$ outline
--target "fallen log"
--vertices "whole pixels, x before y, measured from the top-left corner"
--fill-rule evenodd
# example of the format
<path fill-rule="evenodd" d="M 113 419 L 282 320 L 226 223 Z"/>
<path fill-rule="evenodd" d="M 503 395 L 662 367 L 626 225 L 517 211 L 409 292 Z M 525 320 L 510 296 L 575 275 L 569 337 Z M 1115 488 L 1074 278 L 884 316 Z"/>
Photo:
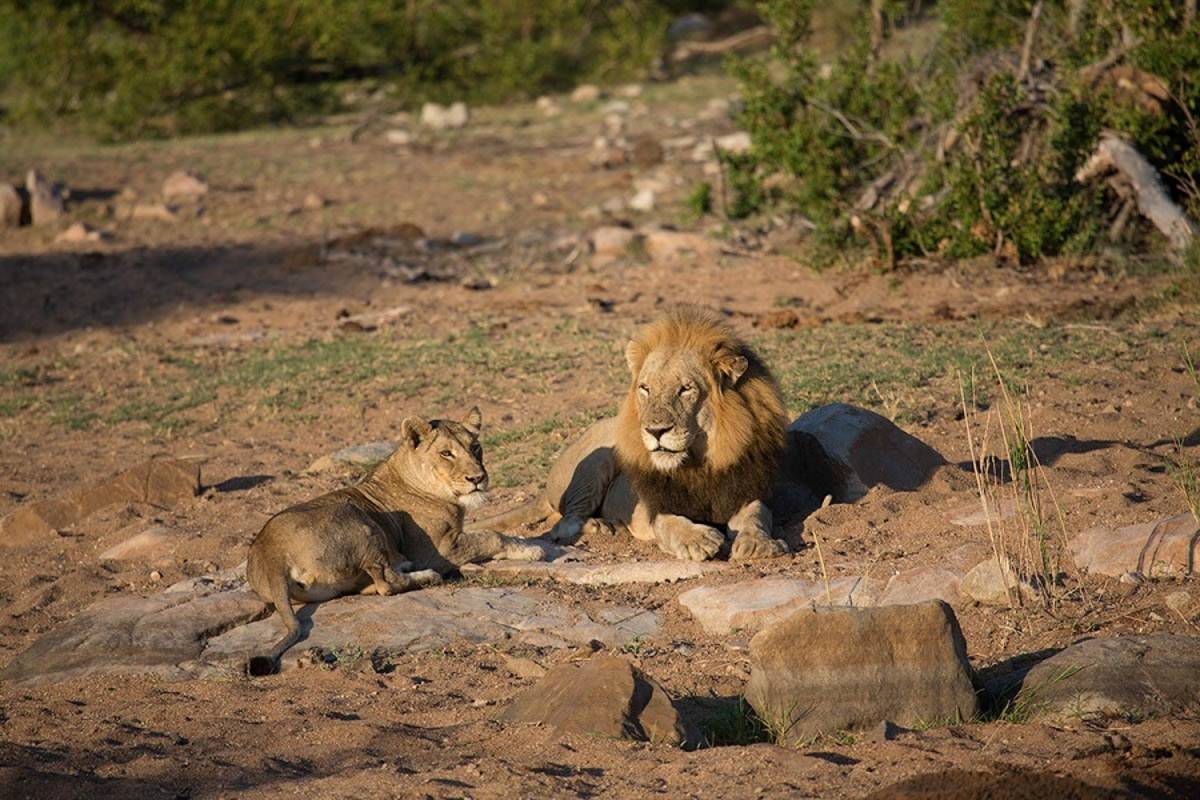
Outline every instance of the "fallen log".
<path fill-rule="evenodd" d="M 1200 229 L 1169 196 L 1156 169 L 1129 143 L 1113 133 L 1106 133 L 1102 137 L 1094 153 L 1076 174 L 1075 179 L 1082 183 L 1115 169 L 1130 183 L 1139 212 L 1167 237 L 1173 248 L 1184 250 L 1193 243 Z"/>

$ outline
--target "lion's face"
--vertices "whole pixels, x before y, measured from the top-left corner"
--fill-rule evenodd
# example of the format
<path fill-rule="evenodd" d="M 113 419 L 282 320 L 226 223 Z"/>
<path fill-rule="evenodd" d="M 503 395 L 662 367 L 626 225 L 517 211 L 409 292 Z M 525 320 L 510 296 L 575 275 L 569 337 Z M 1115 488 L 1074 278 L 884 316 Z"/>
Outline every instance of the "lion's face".
<path fill-rule="evenodd" d="M 474 508 L 486 501 L 486 492 L 489 482 L 479 439 L 481 421 L 478 409 L 473 409 L 465 421 L 437 420 L 430 422 L 417 418 L 405 419 L 402 425 L 402 446 L 411 449 L 409 463 L 415 466 L 416 475 L 409 475 L 410 479 L 432 494 L 452 500 L 465 508 Z"/>
<path fill-rule="evenodd" d="M 704 459 L 705 449 L 713 429 L 713 412 L 709 401 L 713 387 L 712 367 L 695 352 L 663 349 L 649 353 L 635 375 L 635 395 L 642 443 L 649 452 L 650 462 L 656 469 L 667 472 L 680 468 L 691 460 L 699 462 Z"/>

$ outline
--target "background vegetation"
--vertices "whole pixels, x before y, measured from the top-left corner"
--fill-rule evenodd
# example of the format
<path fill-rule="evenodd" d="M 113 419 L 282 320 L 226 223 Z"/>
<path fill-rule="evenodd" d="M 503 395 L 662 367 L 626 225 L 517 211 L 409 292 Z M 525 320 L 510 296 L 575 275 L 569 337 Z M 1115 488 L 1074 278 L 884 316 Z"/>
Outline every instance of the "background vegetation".
<path fill-rule="evenodd" d="M 724 4 L 667 0 L 207 0 L 192 2 L 185 0 L 0 0 L 0 94 L 12 119 L 45 124 L 64 121 L 106 138 L 130 138 L 225 130 L 288 120 L 337 108 L 346 99 L 345 81 L 367 81 L 363 88 L 387 92 L 403 104 L 432 100 L 491 101 L 566 89 L 583 80 L 612 81 L 640 74 L 660 51 L 670 19 L 681 11 Z"/>
<path fill-rule="evenodd" d="M 1193 18 L 1195 4 L 1184 0 L 1082 0 L 1036 3 L 1029 0 L 942 0 L 936 3 L 889 1 L 858 4 L 859 14 L 844 26 L 849 42 L 829 59 L 813 47 L 813 0 L 769 0 L 758 5 L 778 36 L 770 58 L 735 63 L 746 103 L 741 120 L 754 137 L 752 152 L 729 159 L 736 196 L 728 213 L 742 217 L 768 206 L 790 208 L 830 252 L 854 239 L 871 244 L 884 265 L 905 257 L 1003 255 L 1026 262 L 1040 257 L 1079 254 L 1137 235 L 1122 187 L 1101 181 L 1082 183 L 1074 178 L 1107 128 L 1131 142 L 1165 177 L 1168 190 L 1196 220 L 1200 215 L 1200 30 Z M 908 34 L 917 26 L 937 33 L 922 42 Z"/>

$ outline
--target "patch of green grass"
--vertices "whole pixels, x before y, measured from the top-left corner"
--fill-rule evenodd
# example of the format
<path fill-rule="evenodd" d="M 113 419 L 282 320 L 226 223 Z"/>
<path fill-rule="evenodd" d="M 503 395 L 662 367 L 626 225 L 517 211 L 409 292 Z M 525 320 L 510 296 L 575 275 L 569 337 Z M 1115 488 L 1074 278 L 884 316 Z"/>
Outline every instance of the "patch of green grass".
<path fill-rule="evenodd" d="M 706 747 L 737 746 L 766 742 L 771 740 L 765 725 L 752 708 L 742 697 L 723 700 L 715 712 L 701 721 L 700 726 L 704 742 Z"/>

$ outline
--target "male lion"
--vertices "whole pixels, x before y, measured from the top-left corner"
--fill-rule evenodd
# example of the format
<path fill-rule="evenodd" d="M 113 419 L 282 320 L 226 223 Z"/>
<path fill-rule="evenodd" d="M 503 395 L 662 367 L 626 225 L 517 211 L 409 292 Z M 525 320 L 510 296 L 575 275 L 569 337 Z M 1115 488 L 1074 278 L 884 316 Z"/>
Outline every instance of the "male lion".
<path fill-rule="evenodd" d="M 653 540 L 666 552 L 683 559 L 704 560 L 715 556 L 725 541 L 723 526 L 733 539 L 730 555 L 735 559 L 770 557 L 788 553 L 787 543 L 773 537 L 773 516 L 765 501 L 773 495 L 795 506 L 787 492 L 808 494 L 800 487 L 782 492 L 775 479 L 784 456 L 786 419 L 782 399 L 772 375 L 752 350 L 719 317 L 698 309 L 681 307 L 639 331 L 627 346 L 626 356 L 632 379 L 617 418 L 599 421 L 565 451 L 551 471 L 544 494 L 533 502 L 480 523 L 501 529 L 561 514 L 548 538 L 571 542 L 592 526 L 624 526 L 638 539 Z"/>
<path fill-rule="evenodd" d="M 561 549 L 544 541 L 513 538 L 489 530 L 463 531 L 463 511 L 484 502 L 488 479 L 478 438 L 481 422 L 478 409 L 472 409 L 466 421 L 404 419 L 398 450 L 357 485 L 339 489 L 287 509 L 270 518 L 252 543 L 247 562 L 247 578 L 255 593 L 274 606 L 288 630 L 267 655 L 251 659 L 249 666 L 252 675 L 273 672 L 281 655 L 301 637 L 301 628 L 289 601 L 320 602 L 351 593 L 388 595 L 441 582 L 441 577 L 462 564 L 497 558 L 539 560 L 555 556 Z"/>

